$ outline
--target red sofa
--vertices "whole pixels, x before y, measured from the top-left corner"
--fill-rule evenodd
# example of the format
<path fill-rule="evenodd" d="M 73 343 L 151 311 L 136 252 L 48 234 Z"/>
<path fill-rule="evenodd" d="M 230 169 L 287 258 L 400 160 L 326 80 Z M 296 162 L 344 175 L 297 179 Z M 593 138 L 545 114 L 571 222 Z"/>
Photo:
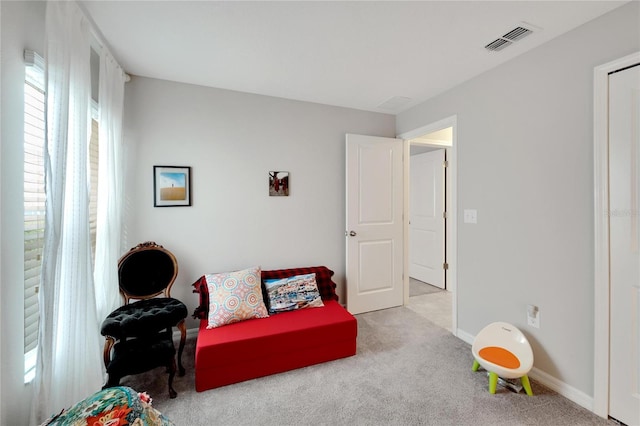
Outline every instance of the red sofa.
<path fill-rule="evenodd" d="M 193 284 L 195 292 L 200 293 L 200 304 L 193 316 L 201 319 L 195 351 L 195 382 L 197 392 L 255 378 L 355 355 L 356 351 L 357 320 L 339 304 L 335 289 L 336 285 L 331 279 L 334 272 L 323 266 L 316 267 L 262 271 L 262 280 L 314 273 L 324 307 L 310 308 L 273 314 L 268 318 L 252 319 L 207 330 L 208 291 L 204 277 Z"/>

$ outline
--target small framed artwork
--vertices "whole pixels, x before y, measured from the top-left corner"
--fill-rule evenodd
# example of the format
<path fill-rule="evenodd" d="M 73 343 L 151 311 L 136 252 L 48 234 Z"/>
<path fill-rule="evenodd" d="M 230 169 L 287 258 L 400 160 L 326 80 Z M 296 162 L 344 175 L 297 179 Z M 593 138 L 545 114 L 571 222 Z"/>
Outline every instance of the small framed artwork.
<path fill-rule="evenodd" d="M 154 207 L 191 206 L 191 167 L 167 166 L 154 166 Z"/>
<path fill-rule="evenodd" d="M 285 171 L 269 171 L 269 196 L 288 196 L 289 194 L 290 183 L 289 180 L 289 172 Z"/>

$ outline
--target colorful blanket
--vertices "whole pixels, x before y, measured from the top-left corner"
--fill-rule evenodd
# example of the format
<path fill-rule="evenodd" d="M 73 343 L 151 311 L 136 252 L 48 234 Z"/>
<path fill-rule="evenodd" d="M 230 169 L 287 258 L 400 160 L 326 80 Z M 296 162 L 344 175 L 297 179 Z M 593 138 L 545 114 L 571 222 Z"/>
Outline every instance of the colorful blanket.
<path fill-rule="evenodd" d="M 118 426 L 123 425 L 146 426 L 175 426 L 172 422 L 151 406 L 151 398 L 145 393 L 139 393 L 129 387 L 119 386 L 104 389 L 79 402 L 73 406 L 50 418 L 41 426 Z"/>

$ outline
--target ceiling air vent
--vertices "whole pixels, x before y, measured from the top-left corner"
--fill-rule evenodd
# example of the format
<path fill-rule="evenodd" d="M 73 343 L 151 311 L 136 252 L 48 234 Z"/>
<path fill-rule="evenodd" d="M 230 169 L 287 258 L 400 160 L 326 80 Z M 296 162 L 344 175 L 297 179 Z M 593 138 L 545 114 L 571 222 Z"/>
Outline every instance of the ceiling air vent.
<path fill-rule="evenodd" d="M 488 51 L 499 51 L 511 45 L 515 42 L 520 40 L 530 34 L 534 32 L 535 27 L 528 24 L 525 27 L 524 23 L 519 24 L 519 25 L 507 32 L 503 35 L 485 46 Z"/>
<path fill-rule="evenodd" d="M 486 45 L 485 48 L 490 51 L 499 51 L 512 44 L 512 42 L 501 38 L 499 38 Z"/>
<path fill-rule="evenodd" d="M 529 29 L 525 28 L 521 26 L 518 26 L 518 27 L 510 31 L 501 37 L 503 38 L 511 41 L 515 41 L 519 40 L 532 33 L 533 32 Z"/>

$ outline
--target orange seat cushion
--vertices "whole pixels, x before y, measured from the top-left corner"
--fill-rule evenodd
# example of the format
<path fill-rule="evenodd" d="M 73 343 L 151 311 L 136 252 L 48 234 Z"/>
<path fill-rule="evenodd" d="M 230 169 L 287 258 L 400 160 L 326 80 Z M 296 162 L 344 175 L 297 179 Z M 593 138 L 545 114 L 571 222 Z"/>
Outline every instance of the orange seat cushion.
<path fill-rule="evenodd" d="M 484 359 L 492 363 L 500 366 L 506 368 L 515 369 L 520 367 L 520 362 L 518 358 L 512 353 L 504 348 L 491 346 L 483 348 L 479 351 L 479 355 Z"/>

